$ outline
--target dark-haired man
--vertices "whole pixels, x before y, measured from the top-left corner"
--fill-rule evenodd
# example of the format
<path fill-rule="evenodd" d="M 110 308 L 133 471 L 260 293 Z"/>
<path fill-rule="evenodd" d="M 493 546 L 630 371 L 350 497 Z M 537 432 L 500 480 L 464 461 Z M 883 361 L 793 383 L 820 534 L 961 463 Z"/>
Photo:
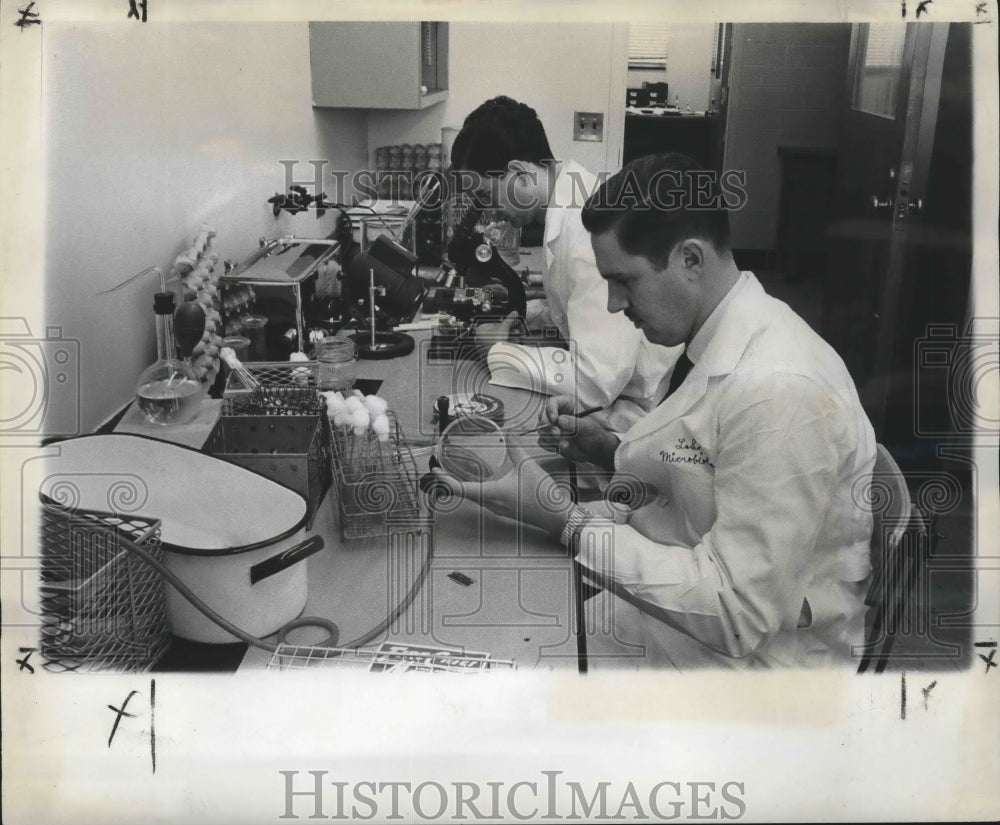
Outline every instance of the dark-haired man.
<path fill-rule="evenodd" d="M 585 200 L 596 188 L 596 177 L 578 163 L 554 159 L 543 126 L 534 109 L 503 95 L 485 102 L 468 115 L 452 147 L 451 168 L 475 175 L 479 201 L 490 205 L 516 226 L 544 223 L 543 256 L 543 283 L 547 298 L 529 309 L 529 327 L 554 326 L 573 347 L 575 362 L 567 364 L 565 352 L 551 347 L 526 347 L 504 342 L 490 346 L 488 360 L 493 378 L 542 392 L 573 395 L 582 406 L 607 408 L 595 418 L 614 430 L 623 431 L 649 410 L 663 388 L 664 375 L 679 353 L 647 342 L 634 326 L 607 311 L 607 286 L 597 270 L 589 235 L 582 225 L 580 215 Z M 511 322 L 491 328 L 486 336 L 507 337 Z"/>
<path fill-rule="evenodd" d="M 614 523 L 568 500 L 556 506 L 552 480 L 528 460 L 517 473 L 488 485 L 462 485 L 443 477 L 455 493 L 482 497 L 485 505 L 559 535 L 583 566 L 607 589 L 591 602 L 602 617 L 613 616 L 616 636 L 642 646 L 645 664 L 674 667 L 824 665 L 848 661 L 852 644 L 861 644 L 864 622 L 863 583 L 869 572 L 869 545 L 872 523 L 862 492 L 875 460 L 875 438 L 841 358 L 786 305 L 768 296 L 752 274 L 739 271 L 731 255 L 727 215 L 722 209 L 658 208 L 649 186 L 669 169 L 683 192 L 697 167 L 681 155 L 658 155 L 636 160 L 610 179 L 584 209 L 582 222 L 591 233 L 597 264 L 609 287 L 609 310 L 622 313 L 653 342 L 685 348 L 663 401 L 619 440 L 589 421 L 572 419 L 572 399 L 550 398 L 545 414 L 578 452 L 614 468 L 621 489 L 644 490 L 626 523 Z M 539 490 L 537 503 L 520 497 L 519 490 Z M 641 200 L 621 197 L 638 183 Z"/>

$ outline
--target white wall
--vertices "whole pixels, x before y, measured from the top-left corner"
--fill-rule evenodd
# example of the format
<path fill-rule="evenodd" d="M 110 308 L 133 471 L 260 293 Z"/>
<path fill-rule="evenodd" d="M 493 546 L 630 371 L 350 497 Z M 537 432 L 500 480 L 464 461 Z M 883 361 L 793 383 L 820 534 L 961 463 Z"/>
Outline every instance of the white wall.
<path fill-rule="evenodd" d="M 154 264 L 166 270 L 204 222 L 218 229 L 217 250 L 223 258 L 241 259 L 255 249 L 260 235 L 328 233 L 332 228 L 332 213 L 319 220 L 312 214 L 274 218 L 265 199 L 286 188 L 281 160 L 301 159 L 300 176 L 312 180 L 310 159 L 328 159 L 333 167 L 355 170 L 366 164 L 366 124 L 363 112 L 311 108 L 307 23 L 87 24 L 46 23 L 43 44 L 43 98 L 47 162 L 46 325 L 63 327 L 63 336 L 81 341 L 82 379 L 81 428 L 91 430 L 131 399 L 138 374 L 156 357 L 151 297 L 156 290 L 153 277 L 106 296 L 95 294 Z"/>
<path fill-rule="evenodd" d="M 744 208 L 731 214 L 732 243 L 735 248 L 768 250 L 775 248 L 779 216 L 781 184 L 781 166 L 776 148 L 781 145 L 836 149 L 841 112 L 844 106 L 851 28 L 850 24 L 734 24 L 727 127 L 725 168 L 746 171 L 748 200 Z"/>
<path fill-rule="evenodd" d="M 673 24 L 668 33 L 667 56 L 667 70 L 630 70 L 627 77 L 628 87 L 641 87 L 643 82 L 667 82 L 669 86 L 669 103 L 673 104 L 676 99 L 683 110 L 689 105 L 693 111 L 706 111 L 710 102 L 710 82 L 713 53 L 712 46 L 716 24 Z"/>
<path fill-rule="evenodd" d="M 449 27 L 449 95 L 447 101 L 418 112 L 372 112 L 369 117 L 368 142 L 370 151 L 381 145 L 440 142 L 442 126 L 460 127 L 466 115 L 484 101 L 502 93 L 532 106 L 539 113 L 556 158 L 574 159 L 595 173 L 613 167 L 623 132 L 619 132 L 616 146 L 612 130 L 623 130 L 625 47 L 624 38 L 616 39 L 613 24 L 536 23 L 527 24 L 452 22 Z M 573 111 L 592 111 L 605 113 L 605 141 L 600 143 L 572 141 Z"/>

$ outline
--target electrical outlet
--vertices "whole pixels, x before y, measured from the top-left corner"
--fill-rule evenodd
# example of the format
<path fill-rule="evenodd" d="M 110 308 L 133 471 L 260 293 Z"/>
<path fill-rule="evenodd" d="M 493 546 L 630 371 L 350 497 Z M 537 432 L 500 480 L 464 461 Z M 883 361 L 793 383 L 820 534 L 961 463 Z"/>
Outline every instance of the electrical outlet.
<path fill-rule="evenodd" d="M 574 112 L 573 141 L 582 141 L 599 142 L 603 141 L 603 113 L 587 112 Z"/>

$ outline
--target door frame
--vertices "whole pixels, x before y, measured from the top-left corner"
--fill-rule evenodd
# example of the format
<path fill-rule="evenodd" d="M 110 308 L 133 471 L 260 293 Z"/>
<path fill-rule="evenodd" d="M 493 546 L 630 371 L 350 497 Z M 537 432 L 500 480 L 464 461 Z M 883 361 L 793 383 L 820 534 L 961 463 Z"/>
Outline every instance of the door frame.
<path fill-rule="evenodd" d="M 612 173 L 619 171 L 622 165 L 624 140 L 626 100 L 627 96 L 628 46 L 629 24 L 625 23 L 612 23 L 609 93 L 605 134 L 605 156 L 604 165 L 605 171 Z"/>
<path fill-rule="evenodd" d="M 949 23 L 907 23 L 907 43 L 904 49 L 904 74 L 901 78 L 906 100 L 900 113 L 903 118 L 903 138 L 892 197 L 890 238 L 884 290 L 880 301 L 878 337 L 875 358 L 872 421 L 876 434 L 884 433 L 891 389 L 893 358 L 898 338 L 897 331 L 901 302 L 905 303 L 903 283 L 907 236 L 915 216 L 919 229 L 919 216 L 911 215 L 911 205 L 926 191 L 937 120 L 941 80 Z M 857 52 L 861 24 L 854 24 L 848 74 L 848 106 L 853 99 L 854 83 L 858 67 Z"/>

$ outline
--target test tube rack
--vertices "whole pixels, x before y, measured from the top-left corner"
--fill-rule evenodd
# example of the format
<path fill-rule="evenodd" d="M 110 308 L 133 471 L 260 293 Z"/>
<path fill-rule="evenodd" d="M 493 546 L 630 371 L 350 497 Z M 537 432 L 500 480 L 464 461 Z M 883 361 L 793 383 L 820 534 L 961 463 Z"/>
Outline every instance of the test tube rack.
<path fill-rule="evenodd" d="M 334 485 L 337 496 L 341 536 L 346 540 L 384 535 L 388 532 L 388 519 L 415 518 L 419 515 L 416 466 L 398 423 L 392 413 L 387 412 L 390 426 L 387 441 L 380 441 L 370 429 L 356 435 L 352 426 L 332 427 L 332 462 Z"/>

